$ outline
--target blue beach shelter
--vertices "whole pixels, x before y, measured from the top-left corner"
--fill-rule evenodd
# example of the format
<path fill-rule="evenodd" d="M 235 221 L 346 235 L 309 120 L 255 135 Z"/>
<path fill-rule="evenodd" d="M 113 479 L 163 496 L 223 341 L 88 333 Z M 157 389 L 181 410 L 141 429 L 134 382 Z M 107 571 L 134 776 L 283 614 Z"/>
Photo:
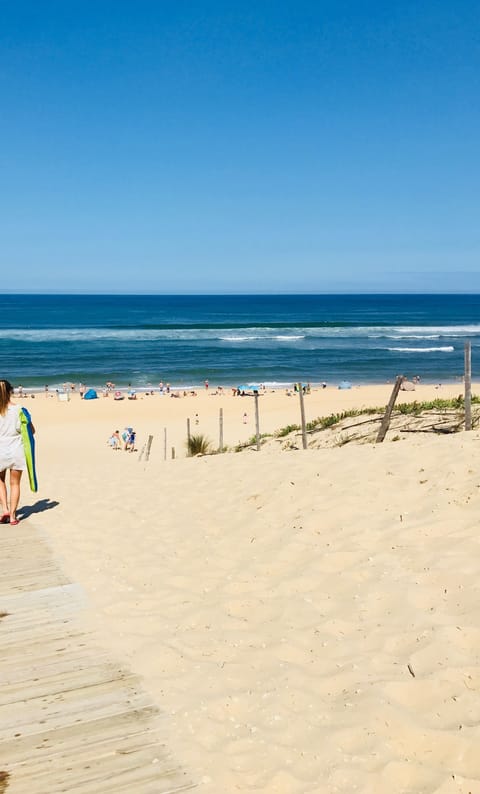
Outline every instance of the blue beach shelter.
<path fill-rule="evenodd" d="M 89 389 L 84 395 L 83 400 L 88 400 L 97 399 L 98 396 L 96 391 L 93 389 Z"/>
<path fill-rule="evenodd" d="M 352 385 L 349 381 L 348 381 L 345 380 L 341 382 L 338 387 L 340 389 L 351 389 Z"/>

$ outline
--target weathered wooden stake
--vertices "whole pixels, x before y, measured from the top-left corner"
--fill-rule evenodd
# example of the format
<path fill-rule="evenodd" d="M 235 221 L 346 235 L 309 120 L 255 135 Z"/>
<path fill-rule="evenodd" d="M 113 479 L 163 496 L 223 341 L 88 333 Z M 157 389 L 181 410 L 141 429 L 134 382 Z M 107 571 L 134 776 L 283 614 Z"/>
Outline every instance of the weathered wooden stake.
<path fill-rule="evenodd" d="M 187 418 L 187 440 L 188 448 L 190 445 L 190 440 L 191 436 L 190 429 L 190 418 Z"/>
<path fill-rule="evenodd" d="M 223 408 L 219 408 L 219 450 L 222 451 L 224 447 L 223 426 Z"/>
<path fill-rule="evenodd" d="M 256 447 L 257 451 L 260 451 L 260 434 L 259 419 L 258 392 L 254 392 L 255 408 L 255 415 L 256 437 Z"/>
<path fill-rule="evenodd" d="M 153 439 L 153 435 L 148 435 L 148 440 L 146 446 L 145 460 L 148 461 L 149 459 L 150 452 Z"/>
<path fill-rule="evenodd" d="M 299 392 L 300 406 L 301 419 L 302 439 L 302 443 L 303 449 L 307 449 L 307 442 L 306 425 L 305 416 L 304 399 L 303 388 L 301 382 L 298 385 Z"/>
<path fill-rule="evenodd" d="M 172 447 L 171 450 L 171 455 L 173 461 L 175 458 L 175 447 Z"/>
<path fill-rule="evenodd" d="M 167 458 L 167 429 L 165 426 L 164 431 L 164 460 L 168 459 Z"/>
<path fill-rule="evenodd" d="M 376 439 L 376 443 L 383 442 L 389 427 L 392 411 L 402 383 L 404 379 L 404 376 L 397 376 L 390 399 L 388 404 Z"/>
<path fill-rule="evenodd" d="M 472 428 L 471 395 L 471 341 L 465 342 L 464 357 L 465 362 L 464 373 L 464 393 L 465 415 L 465 430 L 469 432 Z"/>

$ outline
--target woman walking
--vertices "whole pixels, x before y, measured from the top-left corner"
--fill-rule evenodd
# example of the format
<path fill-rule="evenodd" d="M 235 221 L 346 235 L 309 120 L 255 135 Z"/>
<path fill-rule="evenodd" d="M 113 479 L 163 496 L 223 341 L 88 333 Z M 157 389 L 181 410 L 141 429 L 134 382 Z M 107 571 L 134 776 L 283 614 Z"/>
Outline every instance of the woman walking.
<path fill-rule="evenodd" d="M 22 423 L 21 418 L 22 414 L 29 416 L 21 407 L 12 402 L 13 386 L 6 380 L 0 380 L 0 500 L 2 512 L 0 523 L 9 523 L 16 526 L 19 522 L 16 517 L 16 513 L 20 496 L 20 484 L 22 472 L 27 469 L 27 465 L 21 432 Z M 10 499 L 8 501 L 6 479 L 7 469 L 9 473 Z M 29 429 L 32 434 L 36 431 L 29 420 Z"/>

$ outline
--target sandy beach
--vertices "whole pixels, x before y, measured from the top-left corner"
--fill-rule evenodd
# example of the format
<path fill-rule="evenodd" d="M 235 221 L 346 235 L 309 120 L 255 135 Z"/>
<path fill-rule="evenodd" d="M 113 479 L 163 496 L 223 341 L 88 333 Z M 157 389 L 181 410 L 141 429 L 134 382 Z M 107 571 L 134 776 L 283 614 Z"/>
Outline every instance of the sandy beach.
<path fill-rule="evenodd" d="M 156 395 L 116 402 L 110 397 L 87 402 L 74 395 L 68 403 L 41 394 L 25 400 L 37 428 L 39 492 L 31 495 L 24 481 L 21 503 L 29 517 L 48 537 L 69 576 L 83 586 L 90 606 L 84 616 L 137 674 L 167 717 L 167 740 L 178 758 L 202 784 L 204 794 L 338 792 L 436 794 L 480 792 L 480 763 L 478 759 L 480 667 L 478 597 L 478 513 L 480 501 L 480 431 L 452 435 L 414 434 L 397 442 L 330 449 L 282 452 L 275 447 L 192 459 L 185 457 L 186 422 L 218 446 L 220 407 L 223 411 L 224 445 L 232 447 L 255 433 L 254 400 L 200 391 L 198 396 L 175 399 Z M 354 407 L 385 406 L 393 384 L 346 389 L 316 389 L 305 398 L 306 421 Z M 260 397 L 260 431 L 266 434 L 300 421 L 298 396 L 269 391 Z M 107 440 L 113 429 L 135 428 L 139 450 L 153 434 L 150 461 L 108 447 Z M 458 396 L 463 384 L 419 385 L 414 392 L 402 392 L 400 402 Z"/>

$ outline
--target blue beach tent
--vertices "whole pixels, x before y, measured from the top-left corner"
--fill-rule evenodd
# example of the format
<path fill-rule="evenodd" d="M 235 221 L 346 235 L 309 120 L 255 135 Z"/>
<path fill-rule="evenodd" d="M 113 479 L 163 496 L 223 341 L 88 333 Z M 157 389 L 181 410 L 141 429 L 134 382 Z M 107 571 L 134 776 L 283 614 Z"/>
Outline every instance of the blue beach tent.
<path fill-rule="evenodd" d="M 89 389 L 84 395 L 84 400 L 88 400 L 97 399 L 98 396 L 97 393 L 94 389 Z"/>

